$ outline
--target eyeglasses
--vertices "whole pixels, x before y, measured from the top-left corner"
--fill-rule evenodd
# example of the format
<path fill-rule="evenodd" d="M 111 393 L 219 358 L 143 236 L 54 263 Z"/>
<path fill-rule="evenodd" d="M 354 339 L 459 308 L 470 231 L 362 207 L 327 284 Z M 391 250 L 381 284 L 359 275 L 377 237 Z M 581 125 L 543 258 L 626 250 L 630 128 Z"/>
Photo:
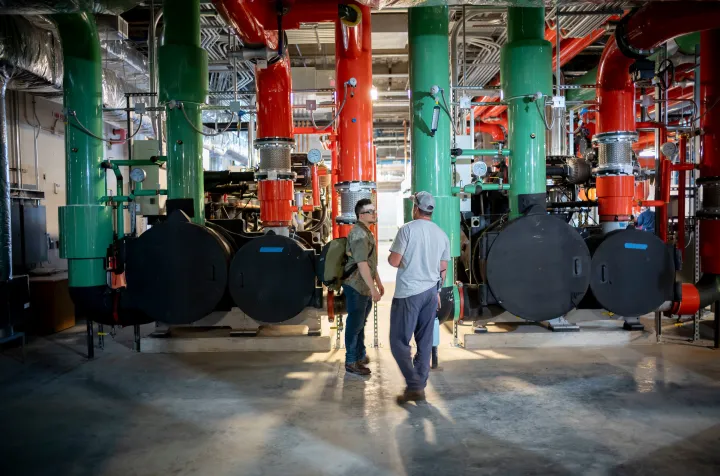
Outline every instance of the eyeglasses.
<path fill-rule="evenodd" d="M 366 210 L 360 213 L 361 214 L 375 214 L 376 212 L 376 210 Z"/>

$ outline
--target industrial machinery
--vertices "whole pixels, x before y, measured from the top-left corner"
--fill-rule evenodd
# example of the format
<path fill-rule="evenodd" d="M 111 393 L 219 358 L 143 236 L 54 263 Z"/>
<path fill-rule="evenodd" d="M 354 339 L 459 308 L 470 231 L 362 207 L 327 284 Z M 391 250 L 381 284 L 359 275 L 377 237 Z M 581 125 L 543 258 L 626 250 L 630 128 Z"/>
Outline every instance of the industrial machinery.
<path fill-rule="evenodd" d="M 509 6 L 504 17 L 507 29 L 498 55 L 500 74 L 473 85 L 457 84 L 458 18 L 451 33 L 449 6 L 403 1 L 381 3 L 408 7 L 409 91 L 412 192 L 429 191 L 436 199 L 433 220 L 449 235 L 452 261 L 441 289 L 440 320 L 475 320 L 504 311 L 534 323 L 562 318 L 575 308 L 600 308 L 625 317 L 628 329 L 640 329 L 637 318 L 648 313 L 694 314 L 718 301 L 720 186 L 717 94 L 720 2 L 698 2 L 690 10 L 675 2 L 648 2 L 638 9 L 609 13 L 582 37 L 563 40 L 559 5 L 553 28 L 546 28 L 548 13 L 543 6 Z M 336 314 L 343 302 L 315 278 L 315 259 L 327 240 L 346 236 L 355 221 L 354 204 L 376 195 L 376 151 L 373 145 L 373 74 L 371 8 L 378 5 L 369 1 L 278 1 L 213 0 L 218 13 L 243 42 L 228 52 L 228 59 L 253 64 L 255 105 L 241 106 L 236 97 L 222 112 L 231 116 L 226 128 L 210 132 L 202 120 L 208 95 L 208 54 L 201 41 L 201 2 L 197 0 L 163 1 L 163 41 L 157 52 L 157 108 L 166 119 L 164 141 L 128 141 L 128 160 L 103 160 L 101 47 L 94 17 L 85 13 L 59 13 L 51 16 L 62 42 L 66 133 L 67 205 L 60 208 L 61 252 L 68 261 L 71 294 L 80 316 L 108 325 L 136 325 L 154 321 L 169 325 L 203 324 L 209 315 L 237 310 L 255 323 L 296 323 L 308 314 Z M 336 55 L 331 122 L 317 125 L 308 104 L 312 126 L 295 122 L 288 33 L 307 22 L 333 24 Z M 672 91 L 678 71 L 659 44 L 698 30 L 701 67 L 696 79 L 696 112 L 670 118 L 671 101 L 688 101 Z M 259 160 L 233 170 L 203 170 L 203 137 L 225 134 L 233 124 L 248 129 L 249 142 Z M 573 56 L 609 33 L 597 71 L 573 84 L 564 84 L 561 68 Z M 675 275 L 682 269 L 687 228 L 694 231 L 700 262 L 693 282 L 680 283 Z M 694 215 L 685 210 L 685 185 L 694 183 L 696 168 L 703 201 Z M 656 235 L 635 228 L 636 215 L 645 207 L 657 208 Z M 319 149 L 300 149 L 297 136 L 316 133 L 333 158 L 328 165 Z M 678 175 L 679 208 L 676 221 L 670 213 L 670 183 Z M 490 133 L 493 145 L 475 149 L 474 131 Z M 637 148 L 655 141 L 656 158 L 646 159 Z M 127 118 L 146 112 L 145 104 L 131 106 L 128 98 Z M 129 191 L 109 195 L 105 176 L 116 178 L 118 191 Z M 127 92 L 126 97 L 155 97 L 155 93 Z M 653 201 L 647 196 L 651 182 L 657 194 Z M 240 123 L 249 108 L 251 122 Z M 408 221 L 412 202 L 404 203 Z"/>

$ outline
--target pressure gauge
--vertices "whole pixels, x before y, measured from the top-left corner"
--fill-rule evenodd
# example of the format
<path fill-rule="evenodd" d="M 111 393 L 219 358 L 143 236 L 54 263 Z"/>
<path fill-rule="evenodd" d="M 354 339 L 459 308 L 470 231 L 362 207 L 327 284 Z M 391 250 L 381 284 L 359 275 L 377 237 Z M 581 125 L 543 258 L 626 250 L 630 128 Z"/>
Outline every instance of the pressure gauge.
<path fill-rule="evenodd" d="M 472 168 L 472 172 L 475 176 L 479 177 L 483 177 L 486 175 L 487 171 L 488 168 L 486 163 L 482 161 L 477 161 L 473 163 Z"/>
<path fill-rule="evenodd" d="M 146 178 L 147 175 L 145 170 L 140 168 L 133 168 L 130 172 L 130 177 L 132 181 L 139 183 L 143 182 Z"/>
<path fill-rule="evenodd" d="M 308 161 L 312 164 L 318 164 L 322 159 L 322 155 L 320 150 L 313 148 L 308 151 L 307 155 Z"/>

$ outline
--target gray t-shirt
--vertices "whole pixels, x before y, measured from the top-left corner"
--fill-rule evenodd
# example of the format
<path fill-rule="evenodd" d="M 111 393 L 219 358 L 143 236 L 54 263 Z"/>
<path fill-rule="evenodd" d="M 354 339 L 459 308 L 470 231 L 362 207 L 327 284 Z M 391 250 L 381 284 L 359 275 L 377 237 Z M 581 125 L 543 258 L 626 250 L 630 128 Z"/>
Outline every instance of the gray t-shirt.
<path fill-rule="evenodd" d="M 401 264 L 397 272 L 394 298 L 405 298 L 422 293 L 436 286 L 440 279 L 440 261 L 449 261 L 450 249 L 449 239 L 444 231 L 437 225 L 430 220 L 418 219 L 401 226 L 389 251 L 402 255 Z"/>

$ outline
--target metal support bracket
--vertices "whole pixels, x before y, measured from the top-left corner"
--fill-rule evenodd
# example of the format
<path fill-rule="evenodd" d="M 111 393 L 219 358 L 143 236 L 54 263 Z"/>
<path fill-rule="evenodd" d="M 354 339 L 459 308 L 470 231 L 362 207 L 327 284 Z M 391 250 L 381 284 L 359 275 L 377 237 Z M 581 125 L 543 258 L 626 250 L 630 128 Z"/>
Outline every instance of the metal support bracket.
<path fill-rule="evenodd" d="M 570 322 L 563 316 L 547 321 L 546 325 L 549 330 L 553 332 L 579 332 L 580 330 L 579 325 Z"/>

